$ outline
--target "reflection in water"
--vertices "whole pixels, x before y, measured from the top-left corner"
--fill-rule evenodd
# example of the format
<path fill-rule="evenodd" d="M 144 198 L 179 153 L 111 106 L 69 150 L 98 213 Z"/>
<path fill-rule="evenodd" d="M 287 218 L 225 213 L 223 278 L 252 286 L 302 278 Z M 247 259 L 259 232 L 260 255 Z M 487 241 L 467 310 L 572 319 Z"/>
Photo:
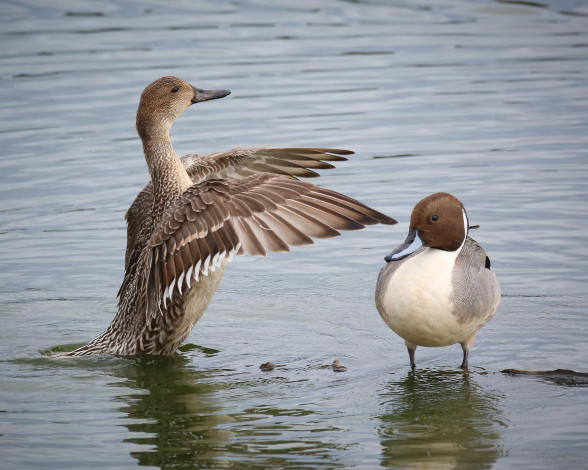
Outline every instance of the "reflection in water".
<path fill-rule="evenodd" d="M 138 393 L 121 395 L 120 400 L 126 403 L 120 410 L 128 414 L 123 424 L 136 435 L 125 441 L 145 446 L 146 450 L 130 452 L 141 466 L 154 466 L 162 468 L 194 468 L 196 462 L 199 468 L 210 466 L 212 462 L 218 463 L 224 453 L 224 448 L 229 432 L 218 428 L 218 425 L 228 421 L 229 417 L 220 411 L 220 407 L 215 401 L 215 393 L 219 385 L 211 379 L 211 370 L 201 371 L 191 368 L 185 357 L 178 355 L 168 357 L 141 357 L 133 359 L 119 374 L 128 379 L 118 385 L 138 390 Z"/>
<path fill-rule="evenodd" d="M 501 412 L 497 407 L 502 396 L 497 392 L 482 388 L 470 373 L 424 370 L 410 371 L 407 376 L 401 380 L 389 382 L 381 393 L 384 402 L 381 406 L 389 411 L 380 417 L 382 423 L 380 432 L 383 451 L 382 466 L 404 469 L 478 469 L 489 468 L 503 453 L 500 443 L 499 428 L 504 425 L 500 420 Z"/>
<path fill-rule="evenodd" d="M 116 399 L 125 403 L 119 410 L 127 414 L 123 424 L 134 435 L 124 441 L 140 445 L 146 450 L 130 451 L 140 466 L 153 466 L 161 468 L 208 468 L 231 467 L 238 461 L 238 468 L 315 468 L 328 462 L 330 468 L 345 467 L 339 456 L 346 446 L 332 438 L 340 433 L 321 423 L 321 418 L 330 414 L 302 406 L 298 403 L 277 406 L 271 402 L 284 386 L 288 389 L 300 380 L 277 375 L 261 376 L 255 373 L 250 376 L 219 369 L 196 370 L 185 356 L 176 355 L 169 357 L 139 357 L 128 360 L 124 367 L 112 370 L 112 374 L 125 379 L 113 386 L 124 387 L 125 392 Z M 242 406 L 222 406 L 226 399 L 242 402 Z M 129 387 L 138 392 L 128 394 Z"/>
<path fill-rule="evenodd" d="M 346 462 L 341 458 L 349 445 L 341 435 L 341 426 L 330 425 L 340 414 L 340 410 L 320 404 L 324 391 L 315 384 L 297 374 L 309 375 L 309 371 L 278 371 L 270 375 L 259 372 L 258 367 L 252 368 L 253 372 L 212 369 L 200 370 L 194 369 L 191 361 L 184 356 L 175 355 L 170 357 L 151 357 L 133 358 L 124 368 L 111 371 L 125 380 L 114 385 L 124 387 L 125 392 L 116 399 L 125 403 L 119 410 L 127 414 L 122 424 L 134 435 L 124 441 L 140 445 L 140 449 L 130 451 L 140 466 L 153 466 L 161 468 L 223 468 L 227 467 L 248 468 L 285 468 L 312 469 L 323 466 L 330 468 L 345 468 Z M 136 393 L 128 394 L 128 388 L 135 389 Z"/>

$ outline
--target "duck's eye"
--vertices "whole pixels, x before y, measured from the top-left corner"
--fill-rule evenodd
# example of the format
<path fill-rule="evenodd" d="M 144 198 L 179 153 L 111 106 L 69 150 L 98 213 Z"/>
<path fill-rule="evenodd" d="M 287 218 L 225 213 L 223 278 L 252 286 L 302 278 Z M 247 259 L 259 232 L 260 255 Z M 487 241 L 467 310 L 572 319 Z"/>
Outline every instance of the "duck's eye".
<path fill-rule="evenodd" d="M 179 90 L 180 89 L 176 86 L 177 87 L 173 87 L 172 90 L 173 93 L 177 93 Z"/>
<path fill-rule="evenodd" d="M 434 215 L 432 216 L 431 217 L 431 221 L 435 222 L 436 221 L 438 220 L 438 215 Z"/>

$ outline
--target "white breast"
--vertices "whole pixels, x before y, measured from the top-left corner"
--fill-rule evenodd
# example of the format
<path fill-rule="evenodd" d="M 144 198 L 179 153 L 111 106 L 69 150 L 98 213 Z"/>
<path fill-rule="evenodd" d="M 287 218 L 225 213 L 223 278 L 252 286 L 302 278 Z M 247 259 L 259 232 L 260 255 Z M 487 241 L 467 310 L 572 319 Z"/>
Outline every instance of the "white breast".
<path fill-rule="evenodd" d="M 401 264 L 391 277 L 385 289 L 380 309 L 380 314 L 389 327 L 405 340 L 420 346 L 445 346 L 462 341 L 475 330 L 471 325 L 460 323 L 453 313 L 452 292 L 452 274 L 456 258 L 461 250 L 450 252 L 429 248 Z"/>

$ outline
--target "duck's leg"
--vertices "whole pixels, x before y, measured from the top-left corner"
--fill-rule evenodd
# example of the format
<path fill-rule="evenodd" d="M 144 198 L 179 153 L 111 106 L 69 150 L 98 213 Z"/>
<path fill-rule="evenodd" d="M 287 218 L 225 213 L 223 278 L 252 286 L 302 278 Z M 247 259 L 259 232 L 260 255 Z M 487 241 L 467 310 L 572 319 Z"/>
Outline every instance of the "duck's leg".
<path fill-rule="evenodd" d="M 417 345 L 405 340 L 405 344 L 407 348 L 409 355 L 410 360 L 410 364 L 413 369 L 416 367 L 415 358 L 415 353 L 417 346 Z"/>
<path fill-rule="evenodd" d="M 463 356 L 463 360 L 461 366 L 460 364 L 460 368 L 465 369 L 463 370 L 468 369 L 468 360 L 469 350 L 464 347 L 462 343 Z"/>
<path fill-rule="evenodd" d="M 460 364 L 460 368 L 465 369 L 463 370 L 468 369 L 468 361 L 469 351 L 473 345 L 475 341 L 475 337 L 476 333 L 475 331 L 474 333 L 465 339 L 464 341 L 460 342 L 462 348 L 463 354 L 463 360 L 461 366 Z"/>

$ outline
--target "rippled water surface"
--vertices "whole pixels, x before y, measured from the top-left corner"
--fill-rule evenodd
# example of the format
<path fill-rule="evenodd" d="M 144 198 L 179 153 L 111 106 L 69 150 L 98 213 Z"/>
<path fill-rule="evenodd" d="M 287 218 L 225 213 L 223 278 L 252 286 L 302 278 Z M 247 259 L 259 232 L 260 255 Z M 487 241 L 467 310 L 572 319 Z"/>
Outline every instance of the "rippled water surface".
<path fill-rule="evenodd" d="M 2 468 L 329 468 L 467 469 L 498 468 L 580 469 L 588 465 L 588 388 L 585 383 L 548 377 L 503 375 L 503 369 L 588 371 L 586 303 L 588 299 L 588 5 L 583 0 L 508 1 L 457 0 L 423 1 L 78 1 L 4 0 L 0 5 L 0 447 Z M 122 278 L 125 241 L 124 212 L 149 178 L 133 124 L 139 93 L 153 79 L 173 73 L 200 87 L 232 89 L 231 97 L 190 108 L 174 125 L 171 138 L 180 154 L 262 146 L 322 146 L 354 149 L 356 156 L 323 175 L 317 183 L 355 197 L 399 219 L 395 227 L 378 226 L 265 259 L 239 258 L 231 264 L 211 306 L 180 353 L 168 358 L 95 358 L 58 361 L 43 354 L 49 349 L 83 343 L 103 330 L 116 312 L 116 293 Z M 478 335 L 469 373 L 460 372 L 460 346 L 417 350 L 417 370 L 411 372 L 403 343 L 381 320 L 372 301 L 375 281 L 385 255 L 404 239 L 412 206 L 422 197 L 443 189 L 464 201 L 472 223 L 482 226 L 474 234 L 490 255 L 503 288 L 500 312 Z M 329 366 L 337 358 L 349 371 L 335 374 Z M 277 364 L 272 373 L 258 370 L 266 360 Z"/>

